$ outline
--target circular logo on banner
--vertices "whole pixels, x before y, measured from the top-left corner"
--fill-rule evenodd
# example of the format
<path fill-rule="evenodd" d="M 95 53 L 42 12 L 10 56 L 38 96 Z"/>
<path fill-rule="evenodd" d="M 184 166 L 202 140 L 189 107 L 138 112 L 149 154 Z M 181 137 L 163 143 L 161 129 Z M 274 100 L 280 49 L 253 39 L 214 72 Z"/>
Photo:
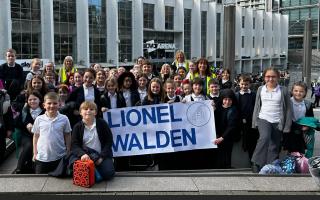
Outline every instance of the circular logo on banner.
<path fill-rule="evenodd" d="M 200 102 L 196 102 L 188 107 L 187 112 L 187 118 L 189 122 L 193 125 L 197 127 L 200 127 L 206 125 L 209 121 L 211 117 L 211 115 L 210 108 L 205 104 Z"/>

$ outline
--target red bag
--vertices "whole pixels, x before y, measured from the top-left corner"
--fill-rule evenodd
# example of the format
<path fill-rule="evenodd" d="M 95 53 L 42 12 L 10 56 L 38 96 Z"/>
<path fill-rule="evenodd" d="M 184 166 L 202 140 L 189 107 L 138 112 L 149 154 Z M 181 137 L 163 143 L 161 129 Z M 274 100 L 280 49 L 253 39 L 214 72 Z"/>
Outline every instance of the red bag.
<path fill-rule="evenodd" d="M 95 166 L 93 161 L 92 160 L 84 161 L 78 160 L 74 162 L 73 169 L 73 184 L 83 187 L 91 187 L 95 182 Z"/>

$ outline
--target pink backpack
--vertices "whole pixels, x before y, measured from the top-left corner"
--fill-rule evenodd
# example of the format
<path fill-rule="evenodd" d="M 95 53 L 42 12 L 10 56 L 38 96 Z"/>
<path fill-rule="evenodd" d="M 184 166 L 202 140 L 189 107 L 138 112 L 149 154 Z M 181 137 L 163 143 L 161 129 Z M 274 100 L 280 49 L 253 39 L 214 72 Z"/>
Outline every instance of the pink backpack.
<path fill-rule="evenodd" d="M 296 172 L 301 173 L 309 173 L 308 159 L 302 154 L 299 152 L 292 152 L 291 155 L 296 157 Z"/>

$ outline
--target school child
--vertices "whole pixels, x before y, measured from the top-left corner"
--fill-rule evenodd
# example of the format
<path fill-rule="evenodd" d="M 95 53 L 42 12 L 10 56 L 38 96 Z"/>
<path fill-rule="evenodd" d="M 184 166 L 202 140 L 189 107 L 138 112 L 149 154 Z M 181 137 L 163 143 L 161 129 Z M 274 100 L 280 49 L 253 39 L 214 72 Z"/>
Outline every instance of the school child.
<path fill-rule="evenodd" d="M 31 130 L 33 134 L 33 159 L 35 162 L 35 174 L 45 174 L 52 171 L 56 169 L 61 159 L 66 155 L 70 153 L 71 135 L 70 137 L 71 129 L 68 117 L 58 112 L 59 104 L 59 98 L 57 94 L 58 93 L 50 92 L 45 95 L 43 105 L 46 113 L 37 117 Z"/>
<path fill-rule="evenodd" d="M 161 79 L 163 83 L 169 78 L 170 78 L 171 74 L 171 66 L 168 64 L 166 63 L 161 66 L 160 75 L 160 79 Z"/>
<path fill-rule="evenodd" d="M 41 76 L 42 75 L 34 75 L 27 85 L 27 89 L 17 96 L 15 100 L 12 102 L 12 106 L 15 112 L 20 113 L 21 113 L 22 109 L 24 106 L 27 99 L 28 94 L 35 90 L 39 91 L 43 98 L 48 91 L 47 85 L 46 84 L 44 80 Z M 43 99 L 40 100 L 43 101 Z"/>
<path fill-rule="evenodd" d="M 208 98 L 204 95 L 203 94 L 203 80 L 200 78 L 196 77 L 192 82 L 192 93 L 189 95 L 185 96 L 185 99 L 184 97 L 183 102 L 200 101 L 208 100 L 206 99 Z"/>
<path fill-rule="evenodd" d="M 142 105 L 152 105 L 157 104 L 164 103 L 164 90 L 163 88 L 161 79 L 157 78 L 152 78 L 149 84 L 147 94 L 145 97 L 142 102 Z M 140 156 L 131 156 L 129 159 L 129 165 L 136 166 L 141 166 L 138 168 L 145 170 L 158 170 L 159 168 L 159 159 L 157 155 L 144 155 Z"/>
<path fill-rule="evenodd" d="M 207 95 L 208 99 L 215 101 L 214 102 L 215 106 L 219 106 L 221 104 L 220 91 L 220 87 L 219 83 L 216 79 L 212 79 L 208 82 L 209 94 Z"/>
<path fill-rule="evenodd" d="M 263 74 L 265 85 L 259 87 L 257 91 L 254 110 L 252 120 L 252 128 L 258 127 L 259 133 L 259 138 L 251 160 L 253 163 L 253 172 L 259 172 L 262 167 L 267 164 L 271 163 L 279 157 L 279 155 L 281 144 L 282 132 L 289 133 L 292 122 L 292 107 L 290 99 L 290 95 L 286 87 L 280 86 L 278 82 L 280 75 L 279 71 L 272 67 L 265 69 Z"/>
<path fill-rule="evenodd" d="M 142 65 L 142 72 L 146 74 L 148 78 L 149 82 L 152 78 L 156 77 L 154 73 L 153 72 L 153 67 L 150 61 L 146 60 L 143 60 Z"/>
<path fill-rule="evenodd" d="M 70 85 L 69 88 L 70 93 L 72 92 L 83 85 L 83 76 L 82 72 L 78 71 L 76 71 L 73 76 L 74 76 L 74 85 Z"/>
<path fill-rule="evenodd" d="M 97 70 L 96 71 L 96 77 L 95 84 L 96 88 L 100 91 L 100 95 L 102 95 L 104 93 L 105 89 L 106 74 L 105 73 L 103 69 L 102 68 Z"/>
<path fill-rule="evenodd" d="M 223 69 L 222 71 L 221 78 L 219 82 L 220 86 L 221 89 L 225 89 L 230 88 L 228 89 L 232 88 L 232 80 L 231 82 L 230 77 L 231 73 L 229 69 Z"/>
<path fill-rule="evenodd" d="M 178 67 L 177 71 L 177 75 L 178 73 L 183 81 L 186 77 L 187 72 L 185 67 Z"/>
<path fill-rule="evenodd" d="M 218 168 L 231 168 L 231 161 L 232 149 L 235 135 L 237 131 L 238 119 L 238 114 L 236 106 L 234 105 L 236 101 L 234 92 L 230 89 L 226 89 L 221 92 L 221 96 L 222 104 L 217 106 L 215 111 L 216 129 L 216 139 L 214 140 L 214 144 L 218 145 L 217 160 Z"/>
<path fill-rule="evenodd" d="M 114 68 L 112 69 L 110 69 L 108 78 L 118 78 L 119 74 L 118 76 L 118 70 Z"/>
<path fill-rule="evenodd" d="M 188 95 L 192 93 L 192 87 L 190 81 L 187 79 L 186 79 L 182 81 L 182 92 L 181 97 L 183 97 L 183 98 Z"/>
<path fill-rule="evenodd" d="M 22 149 L 19 155 L 19 156 L 16 169 L 14 170 L 13 174 L 33 173 L 32 164 L 32 154 L 33 148 L 32 144 L 33 136 L 31 132 L 35 119 L 40 115 L 44 114 L 44 110 L 42 107 L 42 102 L 43 98 L 42 95 L 37 91 L 35 90 L 28 94 L 27 100 L 27 104 L 23 109 L 21 114 L 19 117 L 19 122 L 16 127 L 16 128 L 20 129 L 20 137 L 21 147 Z"/>
<path fill-rule="evenodd" d="M 141 100 L 140 104 L 147 94 L 147 91 L 148 79 L 147 75 L 143 73 L 140 73 L 138 76 L 138 90 L 140 97 L 140 102 Z"/>
<path fill-rule="evenodd" d="M 256 93 L 250 90 L 250 85 L 251 79 L 250 77 L 245 75 L 241 75 L 239 78 L 239 85 L 240 89 L 236 94 L 236 98 L 238 105 L 240 127 L 242 134 L 243 143 L 242 146 L 245 151 L 248 151 L 249 158 L 251 159 L 256 146 L 259 135 L 258 131 L 255 129 L 251 128 L 252 122 L 252 117 L 255 103 Z M 241 135 L 236 134 L 238 135 L 240 140 L 241 139 Z"/>
<path fill-rule="evenodd" d="M 119 92 L 125 99 L 126 105 L 127 107 L 136 106 L 137 104 L 140 100 L 140 96 L 137 90 L 138 86 L 138 85 L 133 74 L 130 72 L 125 72 L 121 74 L 118 79 L 118 84 Z"/>
<path fill-rule="evenodd" d="M 306 126 L 302 126 L 295 122 L 304 117 L 312 117 L 314 116 L 313 109 L 311 102 L 305 99 L 307 92 L 307 85 L 300 81 L 293 84 L 291 92 L 292 96 L 290 99 L 292 103 L 292 123 L 291 130 L 290 132 L 285 134 L 284 137 L 284 149 L 289 151 L 289 153 L 294 152 L 299 152 L 303 154 L 305 154 L 306 144 L 304 138 L 304 132 L 308 131 L 308 128 Z"/>
<path fill-rule="evenodd" d="M 158 78 L 153 78 L 150 82 L 149 84 L 147 96 L 146 95 L 142 102 L 142 105 L 148 105 L 159 104 L 164 102 L 164 93 L 161 80 Z"/>
<path fill-rule="evenodd" d="M 77 112 L 80 106 L 83 101 L 91 101 L 95 102 L 99 109 L 100 111 L 100 93 L 97 89 L 93 84 L 93 82 L 95 79 L 95 70 L 91 68 L 87 68 L 89 69 L 86 69 L 83 77 L 83 84 L 78 88 L 71 93 L 69 99 L 68 98 L 67 103 L 70 102 L 75 102 L 76 106 L 76 114 L 78 114 Z M 98 113 L 98 116 L 100 116 L 101 113 Z"/>
<path fill-rule="evenodd" d="M 108 111 L 109 109 L 120 108 L 126 107 L 126 103 L 125 99 L 122 94 L 117 91 L 117 81 L 115 78 L 111 78 L 105 81 L 105 91 L 103 95 L 101 95 L 101 111 L 104 112 Z"/>
<path fill-rule="evenodd" d="M 77 115 L 74 115 L 74 110 L 77 110 L 75 102 L 67 102 L 68 98 L 69 98 L 70 92 L 68 86 L 65 84 L 60 84 L 57 89 L 57 91 L 59 98 L 59 111 L 60 113 L 65 115 L 68 117 L 71 127 L 75 127 L 74 126 L 80 119 L 81 118 Z"/>
<path fill-rule="evenodd" d="M 25 85 L 27 85 L 30 80 L 31 80 L 34 75 L 41 75 L 40 66 L 41 68 L 41 60 L 39 58 L 35 58 L 31 60 L 31 68 L 30 72 L 26 75 L 26 80 Z"/>
<path fill-rule="evenodd" d="M 176 89 L 175 94 L 177 95 L 181 95 L 183 92 L 181 87 L 182 81 L 182 79 L 180 75 L 178 74 L 173 74 L 173 79 L 175 86 Z"/>
<path fill-rule="evenodd" d="M 44 79 L 49 89 L 50 88 L 54 88 L 54 89 L 56 88 L 56 84 L 55 77 L 54 73 L 50 72 L 48 72 L 44 75 Z"/>
<path fill-rule="evenodd" d="M 170 103 L 179 102 L 183 99 L 181 97 L 175 94 L 175 92 L 176 90 L 174 81 L 170 79 L 166 79 L 168 80 L 164 83 L 164 90 L 166 94 L 164 100 L 165 103 Z"/>
<path fill-rule="evenodd" d="M 23 73 L 23 68 L 19 64 L 15 62 L 16 60 L 16 52 L 15 50 L 10 48 L 11 49 L 7 49 L 5 56 L 6 56 L 6 63 L 0 65 L 0 81 L 2 81 L 2 84 L 10 97 L 10 100 L 14 100 L 20 93 L 23 88 L 25 80 Z"/>
<path fill-rule="evenodd" d="M 75 125 L 72 132 L 72 146 L 71 148 L 72 154 L 76 156 L 83 161 L 92 160 L 94 161 L 96 169 L 104 180 L 109 180 L 115 175 L 115 171 L 112 158 L 113 158 L 112 146 L 113 140 L 112 133 L 107 123 L 102 119 L 96 117 L 98 109 L 94 102 L 90 101 L 84 101 L 80 106 L 80 115 L 82 116 L 82 120 Z"/>
<path fill-rule="evenodd" d="M 43 71 L 42 72 L 42 76 L 45 77 L 45 74 L 49 73 L 53 73 L 54 75 L 55 84 L 56 83 L 58 83 L 58 75 L 55 70 L 55 66 L 53 62 L 49 62 L 45 64 L 44 67 Z"/>
<path fill-rule="evenodd" d="M 183 169 L 206 169 L 213 168 L 214 164 L 213 159 L 208 159 L 210 158 L 214 158 L 214 149 L 201 149 L 197 150 L 187 151 L 183 153 L 183 158 L 180 162 L 183 167 Z M 201 78 L 197 77 L 195 77 L 192 82 L 192 93 L 184 97 L 182 101 L 180 102 L 186 103 L 184 102 L 199 101 L 203 101 L 208 99 L 203 93 L 203 86 L 204 82 Z M 191 163 L 188 159 L 192 158 L 192 162 Z"/>
<path fill-rule="evenodd" d="M 185 79 L 187 79 L 191 81 L 195 77 L 195 73 L 198 71 L 197 68 L 196 64 L 194 62 L 190 61 L 189 62 L 189 71 L 186 76 Z"/>

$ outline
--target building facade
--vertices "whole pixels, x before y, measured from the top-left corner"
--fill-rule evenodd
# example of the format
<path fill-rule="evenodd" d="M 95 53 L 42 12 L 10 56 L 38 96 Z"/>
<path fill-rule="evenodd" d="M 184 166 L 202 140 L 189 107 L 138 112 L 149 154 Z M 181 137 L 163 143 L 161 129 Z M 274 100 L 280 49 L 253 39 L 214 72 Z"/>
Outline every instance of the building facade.
<path fill-rule="evenodd" d="M 107 66 L 131 65 L 138 56 L 145 56 L 154 63 L 172 62 L 176 50 L 183 49 L 188 59 L 206 57 L 213 65 L 222 66 L 223 50 L 223 39 L 224 11 L 225 2 L 202 0 L 47 0 L 43 1 L 37 0 L 2 0 L 0 10 L 0 22 L 3 28 L 0 37 L 0 51 L 4 52 L 7 48 L 12 47 L 17 49 L 19 59 L 28 59 L 36 57 L 53 60 L 60 65 L 66 55 L 72 55 L 78 64 L 87 66 L 91 63 L 103 63 Z M 276 65 L 285 67 L 286 63 L 288 47 L 288 16 L 277 13 L 268 12 L 251 7 L 246 8 L 236 4 L 235 61 L 237 73 L 259 71 L 271 65 Z"/>
<path fill-rule="evenodd" d="M 306 19 L 311 19 L 312 29 L 312 49 L 319 49 L 319 0 L 282 0 L 279 9 L 280 13 L 284 14 L 289 16 L 289 29 L 288 33 L 289 37 L 288 49 L 303 49 L 303 43 L 304 23 Z"/>

